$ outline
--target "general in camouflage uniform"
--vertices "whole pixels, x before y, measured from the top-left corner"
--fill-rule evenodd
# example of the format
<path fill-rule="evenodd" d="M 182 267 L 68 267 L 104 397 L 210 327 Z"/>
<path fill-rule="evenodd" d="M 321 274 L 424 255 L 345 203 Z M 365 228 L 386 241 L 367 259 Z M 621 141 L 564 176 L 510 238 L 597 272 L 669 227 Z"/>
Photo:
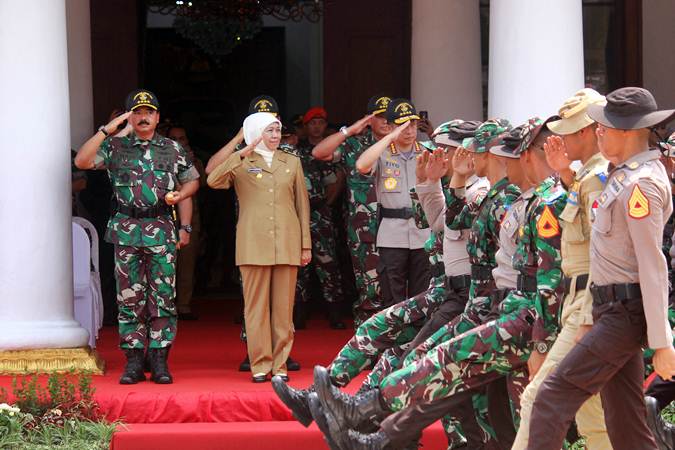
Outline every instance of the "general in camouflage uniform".
<path fill-rule="evenodd" d="M 145 379 L 142 368 L 143 350 L 149 347 L 153 380 L 159 383 L 172 383 L 166 364 L 167 353 L 176 336 L 175 282 L 176 266 L 176 231 L 170 203 L 174 198 L 192 195 L 198 186 L 199 174 L 185 150 L 177 143 L 154 132 L 158 116 L 159 104 L 155 95 L 148 91 L 140 90 L 131 93 L 127 99 L 127 109 L 131 111 L 104 127 L 83 146 L 82 153 L 90 143 L 101 141 L 99 135 L 113 130 L 118 122 L 127 118 L 134 127 L 134 132 L 124 137 L 111 137 L 100 143 L 93 163 L 97 169 L 108 169 L 118 210 L 109 221 L 105 239 L 115 245 L 115 271 L 118 295 L 120 346 L 125 352 L 128 362 L 120 382 L 128 385 Z M 182 184 L 181 194 L 175 193 Z M 138 134 L 149 136 L 143 140 Z"/>
<path fill-rule="evenodd" d="M 552 342 L 557 334 L 557 318 L 560 301 L 561 262 L 560 249 L 560 225 L 557 218 L 566 204 L 566 192 L 554 177 L 547 177 L 536 189 L 527 211 L 525 224 L 519 231 L 514 267 L 520 272 L 517 291 L 511 292 L 499 306 L 500 317 L 436 347 L 422 359 L 386 377 L 372 396 L 355 400 L 339 398 L 337 390 L 327 385 L 321 375 L 315 380 L 322 410 L 318 415 L 323 416 L 330 438 L 347 448 L 384 448 L 388 445 L 404 445 L 419 437 L 423 429 L 437 419 L 429 416 L 423 421 L 416 416 L 413 406 L 419 403 L 435 403 L 445 406 L 440 400 L 460 394 L 459 400 L 468 392 L 480 388 L 497 379 L 524 368 L 531 352 L 531 341 Z M 397 411 L 401 411 L 386 418 L 377 433 L 366 435 L 345 428 L 355 428 L 364 419 L 384 416 Z M 542 127 L 540 122 L 530 138 L 522 140 L 521 151 L 535 152 L 529 147 Z M 537 158 L 540 164 L 545 164 L 543 153 L 530 158 Z M 314 402 L 312 413 L 321 411 Z"/>

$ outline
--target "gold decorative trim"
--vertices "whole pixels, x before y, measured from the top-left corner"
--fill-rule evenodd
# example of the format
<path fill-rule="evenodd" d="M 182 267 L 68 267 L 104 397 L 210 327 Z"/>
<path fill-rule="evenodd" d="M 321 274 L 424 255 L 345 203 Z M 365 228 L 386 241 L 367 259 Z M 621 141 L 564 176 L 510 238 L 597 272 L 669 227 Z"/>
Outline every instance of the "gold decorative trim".
<path fill-rule="evenodd" d="M 27 374 L 32 373 L 77 372 L 86 372 L 101 376 L 105 369 L 105 363 L 95 350 L 85 347 L 80 348 L 58 349 L 41 349 L 0 351 L 0 375 L 6 375 Z"/>

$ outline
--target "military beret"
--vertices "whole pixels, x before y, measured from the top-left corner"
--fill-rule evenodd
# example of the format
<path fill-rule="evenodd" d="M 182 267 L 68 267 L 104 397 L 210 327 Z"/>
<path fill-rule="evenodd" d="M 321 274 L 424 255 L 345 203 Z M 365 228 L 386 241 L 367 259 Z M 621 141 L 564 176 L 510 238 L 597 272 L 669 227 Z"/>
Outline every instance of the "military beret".
<path fill-rule="evenodd" d="M 410 100 L 399 98 L 391 101 L 388 106 L 386 115 L 389 122 L 398 125 L 400 125 L 408 121 L 415 120 L 419 120 L 420 116 L 418 115 L 415 107 Z"/>
<path fill-rule="evenodd" d="M 145 106 L 155 110 L 159 110 L 159 103 L 158 99 L 156 95 L 150 91 L 143 89 L 137 89 L 128 94 L 125 102 L 125 106 L 127 111 L 132 111 L 137 108 Z"/>
<path fill-rule="evenodd" d="M 480 124 L 480 125 L 476 130 L 474 137 L 465 139 L 462 143 L 462 147 L 473 153 L 484 153 L 488 151 L 491 146 L 498 145 L 503 136 L 502 135 L 510 131 L 512 127 L 508 120 L 499 118 L 488 120 Z"/>

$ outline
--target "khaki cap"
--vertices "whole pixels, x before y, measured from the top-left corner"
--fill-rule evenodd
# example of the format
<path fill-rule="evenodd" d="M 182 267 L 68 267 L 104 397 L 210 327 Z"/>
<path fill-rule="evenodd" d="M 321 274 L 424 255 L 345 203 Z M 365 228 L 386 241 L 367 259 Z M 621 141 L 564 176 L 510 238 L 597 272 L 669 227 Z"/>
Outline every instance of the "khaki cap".
<path fill-rule="evenodd" d="M 606 98 L 594 90 L 589 88 L 585 88 L 578 91 L 571 97 L 567 99 L 559 110 L 558 114 L 562 119 L 550 122 L 546 126 L 554 133 L 560 135 L 567 135 L 575 133 L 596 122 L 587 114 L 587 109 L 589 105 L 599 105 L 604 106 L 606 103 Z"/>

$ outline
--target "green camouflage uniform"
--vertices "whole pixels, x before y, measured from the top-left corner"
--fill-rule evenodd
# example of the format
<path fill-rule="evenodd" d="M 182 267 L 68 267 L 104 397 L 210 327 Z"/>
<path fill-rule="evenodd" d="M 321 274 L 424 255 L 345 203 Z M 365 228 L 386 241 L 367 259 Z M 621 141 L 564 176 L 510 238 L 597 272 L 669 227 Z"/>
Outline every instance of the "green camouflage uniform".
<path fill-rule="evenodd" d="M 457 189 L 451 189 L 446 197 L 447 205 L 446 221 L 449 228 L 458 230 L 470 228 L 467 249 L 472 266 L 481 266 L 490 270 L 496 266 L 495 254 L 498 248 L 499 227 L 507 209 L 520 194 L 519 190 L 514 184 L 509 184 L 507 178 L 502 178 L 490 189 L 485 197 L 474 202 L 467 204 L 462 196 L 457 195 Z M 435 333 L 422 344 L 408 354 L 403 364 L 407 365 L 422 357 L 435 346 L 488 321 L 491 317 L 492 303 L 490 295 L 495 288 L 494 280 L 491 278 L 483 281 L 472 280 L 469 296 L 465 311 Z"/>
<path fill-rule="evenodd" d="M 561 286 L 560 226 L 557 219 L 566 203 L 566 194 L 559 182 L 550 176 L 538 186 L 527 210 L 525 225 L 519 231 L 514 267 L 522 276 L 536 280 L 535 292 L 512 291 L 499 306 L 500 317 L 434 348 L 423 358 L 385 378 L 380 386 L 384 403 L 393 411 L 398 411 L 422 401 L 433 401 L 449 397 L 457 393 L 482 387 L 499 378 L 524 369 L 530 354 L 532 341 L 554 342 L 558 330 L 558 315 L 562 297 Z"/>
<path fill-rule="evenodd" d="M 373 175 L 362 175 L 356 168 L 356 162 L 362 153 L 376 142 L 371 131 L 369 130 L 360 135 L 350 137 L 336 150 L 336 156 L 340 156 L 339 163 L 346 171 L 347 201 L 348 216 L 347 225 L 347 239 L 351 255 L 357 290 L 359 297 L 353 304 L 354 320 L 354 326 L 357 327 L 376 312 L 382 309 L 378 276 L 376 271 L 378 260 L 378 253 L 376 243 L 378 225 L 377 220 L 377 201 Z"/>
<path fill-rule="evenodd" d="M 313 158 L 311 152 L 313 147 L 308 141 L 299 142 L 297 154 L 301 161 L 305 178 L 310 204 L 310 231 L 312 243 L 312 260 L 309 265 L 299 268 L 296 292 L 296 302 L 308 302 L 311 297 L 310 289 L 311 285 L 311 271 L 314 271 L 318 279 L 322 296 L 327 303 L 336 303 L 342 301 L 342 279 L 337 258 L 335 229 L 330 208 L 326 203 L 326 197 L 324 179 L 334 174 L 334 164 L 319 161 Z"/>
<path fill-rule="evenodd" d="M 175 338 L 176 330 L 175 288 L 176 236 L 175 226 L 170 213 L 156 217 L 136 219 L 118 212 L 109 221 L 105 240 L 115 245 L 115 272 L 117 284 L 118 317 L 121 348 L 144 348 L 149 340 L 149 348 L 162 348 L 170 346 Z M 149 141 L 141 140 L 133 133 L 126 137 L 105 139 L 98 150 L 95 162 L 96 169 L 107 168 L 117 204 L 124 207 L 146 208 L 165 205 L 164 195 L 178 188 L 178 184 L 199 179 L 199 174 L 187 153 L 178 143 L 157 134 Z"/>

